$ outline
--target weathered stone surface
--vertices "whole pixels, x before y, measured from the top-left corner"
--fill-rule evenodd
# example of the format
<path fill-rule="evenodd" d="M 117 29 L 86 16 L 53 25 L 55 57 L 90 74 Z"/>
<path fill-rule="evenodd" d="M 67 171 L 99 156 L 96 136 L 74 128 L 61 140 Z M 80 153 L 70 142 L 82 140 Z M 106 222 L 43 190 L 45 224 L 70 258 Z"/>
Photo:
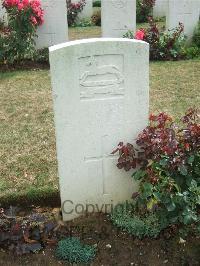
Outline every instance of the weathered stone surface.
<path fill-rule="evenodd" d="M 90 19 L 93 13 L 93 4 L 92 0 L 86 0 L 86 4 L 81 12 L 78 16 L 78 17 L 80 20 L 83 19 Z M 76 3 L 80 1 L 78 0 L 73 0 L 72 2 Z"/>
<path fill-rule="evenodd" d="M 101 15 L 102 33 L 102 37 L 123 37 L 123 36 L 128 30 L 135 31 L 136 29 L 136 0 L 102 0 L 101 9 Z"/>
<path fill-rule="evenodd" d="M 54 104 L 58 164 L 61 196 L 64 220 L 69 220 L 79 215 L 82 209 L 86 209 L 89 203 L 89 211 L 110 211 L 111 207 L 103 204 L 115 204 L 130 199 L 132 194 L 137 188 L 130 174 L 116 168 L 117 157 L 110 154 L 120 141 L 133 142 L 138 133 L 146 126 L 148 118 L 149 100 L 149 48 L 147 43 L 140 41 L 125 39 L 101 38 L 76 41 L 50 47 L 50 59 Z"/>
<path fill-rule="evenodd" d="M 200 1 L 198 0 L 180 0 L 182 1 L 176 0 L 169 0 L 168 2 L 167 17 L 166 21 L 167 29 L 172 29 L 178 26 L 179 22 L 180 22 L 184 24 L 184 32 L 186 36 L 187 36 L 190 40 L 193 35 L 194 30 L 199 20 L 200 12 Z"/>
<path fill-rule="evenodd" d="M 37 48 L 42 48 L 65 42 L 68 40 L 68 30 L 67 17 L 67 13 L 66 0 L 58 0 L 54 1 L 50 0 L 41 0 L 42 6 L 44 10 L 44 24 L 38 28 L 37 32 L 38 38 L 36 38 L 36 44 Z"/>
<path fill-rule="evenodd" d="M 161 17 L 166 16 L 167 12 L 168 4 L 168 0 L 156 0 L 155 5 L 153 8 L 153 15 L 156 19 L 156 17 Z"/>
<path fill-rule="evenodd" d="M 3 1 L 4 0 L 0 0 L 0 19 L 2 22 L 3 20 L 6 25 L 7 23 L 7 14 L 5 8 L 4 9 L 2 5 Z"/>

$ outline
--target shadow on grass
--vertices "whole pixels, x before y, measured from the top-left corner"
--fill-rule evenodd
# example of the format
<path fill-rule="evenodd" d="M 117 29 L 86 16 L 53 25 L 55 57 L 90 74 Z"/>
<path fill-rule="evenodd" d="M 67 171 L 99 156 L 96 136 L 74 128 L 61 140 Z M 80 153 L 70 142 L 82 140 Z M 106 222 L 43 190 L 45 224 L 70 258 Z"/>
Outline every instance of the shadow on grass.
<path fill-rule="evenodd" d="M 34 204 L 35 205 L 43 206 L 56 207 L 61 205 L 59 192 L 56 188 L 51 188 L 48 186 L 41 187 L 41 188 L 30 186 L 30 187 L 23 191 L 9 193 L 9 191 L 5 194 L 2 196 L 0 196 L 0 206 L 4 207 L 4 208 L 12 205 L 13 206 L 22 206 L 24 207 L 29 206 Z"/>

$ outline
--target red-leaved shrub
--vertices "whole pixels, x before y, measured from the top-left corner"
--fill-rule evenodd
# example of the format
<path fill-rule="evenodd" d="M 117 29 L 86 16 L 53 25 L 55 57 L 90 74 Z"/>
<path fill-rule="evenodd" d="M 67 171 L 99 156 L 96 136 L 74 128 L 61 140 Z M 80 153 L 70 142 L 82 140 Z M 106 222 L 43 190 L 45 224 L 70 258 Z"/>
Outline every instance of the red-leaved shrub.
<path fill-rule="evenodd" d="M 149 27 L 146 29 L 140 28 L 142 29 L 137 30 L 135 35 L 130 31 L 125 34 L 124 37 L 134 39 L 146 41 L 150 46 L 150 59 L 153 60 L 176 60 L 185 57 L 184 44 L 185 46 L 185 37 L 183 33 L 184 28 L 183 24 L 179 23 L 179 26 L 174 29 L 166 31 L 162 30 L 164 29 L 159 29 L 157 25 L 151 17 L 149 17 Z"/>
<path fill-rule="evenodd" d="M 133 195 L 137 198 L 137 202 L 147 209 L 151 209 L 156 205 L 169 218 L 170 222 L 182 222 L 186 224 L 198 220 L 198 213 L 200 201 L 200 117 L 197 109 L 189 109 L 181 119 L 179 125 L 175 124 L 170 116 L 165 113 L 161 113 L 157 115 L 151 114 L 149 120 L 149 124 L 138 136 L 136 140 L 136 145 L 120 142 L 117 148 L 113 153 L 119 153 L 117 168 L 127 170 L 135 169 L 133 175 L 136 180 L 140 180 L 140 186 L 139 193 Z"/>

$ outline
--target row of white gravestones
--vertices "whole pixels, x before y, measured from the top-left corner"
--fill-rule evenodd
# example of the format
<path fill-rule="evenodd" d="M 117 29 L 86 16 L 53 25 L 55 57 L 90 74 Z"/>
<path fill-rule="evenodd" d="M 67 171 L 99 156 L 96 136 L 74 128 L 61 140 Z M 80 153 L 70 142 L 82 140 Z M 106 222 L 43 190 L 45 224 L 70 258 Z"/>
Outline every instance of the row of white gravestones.
<path fill-rule="evenodd" d="M 41 0 L 42 6 L 44 10 L 44 24 L 40 27 L 38 29 L 37 33 L 38 37 L 36 40 L 36 44 L 37 48 L 49 47 L 49 46 L 64 42 L 68 40 L 67 12 L 66 0 L 51 1 L 49 0 Z M 136 0 L 102 0 L 102 37 L 122 37 L 129 30 L 135 31 L 136 27 Z M 83 10 L 83 14 L 79 17 L 91 17 L 92 13 L 92 0 L 86 0 L 86 5 Z M 73 0 L 74 3 L 78 2 L 78 0 Z"/>
<path fill-rule="evenodd" d="M 49 47 L 49 46 L 64 42 L 68 40 L 67 10 L 66 0 L 41 0 L 42 6 L 44 10 L 44 24 L 38 28 L 36 42 L 37 48 Z M 136 0 L 102 0 L 102 37 L 121 37 L 129 30 L 135 31 L 136 27 Z M 184 24 L 185 34 L 190 38 L 192 35 L 199 19 L 200 7 L 200 0 L 158 0 L 157 5 L 162 2 L 163 5 L 167 6 L 167 28 L 170 29 L 175 28 L 180 21 Z M 86 13 L 89 17 L 92 13 L 92 0 L 86 0 L 86 5 L 83 11 L 86 17 Z M 1 14 L 5 14 L 1 5 L 0 10 Z M 72 0 L 76 2 L 79 0 Z"/>
<path fill-rule="evenodd" d="M 69 220 L 78 216 L 85 211 L 98 211 L 109 212 L 117 204 L 130 199 L 133 192 L 137 190 L 137 184 L 132 181 L 130 174 L 116 168 L 117 158 L 110 154 L 121 140 L 131 142 L 143 128 L 147 125 L 149 102 L 149 45 L 145 42 L 120 38 L 99 38 L 70 42 L 50 47 L 50 61 L 53 92 L 58 164 L 62 207 L 64 220 Z"/>
<path fill-rule="evenodd" d="M 44 10 L 44 24 L 38 28 L 37 33 L 36 44 L 37 48 L 41 48 L 46 47 L 64 42 L 68 40 L 67 8 L 66 4 L 66 0 L 41 0 L 42 7 Z M 136 27 L 136 0 L 102 0 L 102 37 L 122 37 L 129 30 L 135 31 Z M 92 0 L 86 0 L 86 6 L 84 7 L 82 16 L 87 16 L 91 17 L 92 13 Z M 73 0 L 74 2 L 78 2 L 78 0 Z"/>
<path fill-rule="evenodd" d="M 184 27 L 184 32 L 186 36 L 187 36 L 190 40 L 193 35 L 195 27 L 196 27 L 200 17 L 200 0 L 180 0 L 182 1 L 176 0 L 168 0 L 167 16 L 166 21 L 166 25 L 167 29 L 172 29 L 178 26 L 179 22 L 183 23 Z"/>
<path fill-rule="evenodd" d="M 129 30 L 135 31 L 136 27 L 136 0 L 102 0 L 101 17 L 102 15 L 102 37 L 121 37 Z M 68 40 L 68 33 L 66 8 L 66 1 L 64 0 L 53 1 L 47 0 L 42 0 L 42 4 L 45 12 L 45 24 L 38 29 L 38 38 L 36 41 L 38 48 L 60 43 Z M 190 39 L 198 22 L 200 10 L 200 0 L 184 0 L 180 1 L 174 0 L 162 0 L 162 4 L 166 9 L 167 20 L 166 25 L 167 29 L 172 29 L 178 26 L 181 21 L 184 25 L 184 32 Z M 92 12 L 92 0 L 86 0 L 85 13 L 83 16 L 90 16 Z M 157 5 L 161 4 L 161 0 L 157 0 Z M 74 0 L 76 3 L 78 0 Z"/>

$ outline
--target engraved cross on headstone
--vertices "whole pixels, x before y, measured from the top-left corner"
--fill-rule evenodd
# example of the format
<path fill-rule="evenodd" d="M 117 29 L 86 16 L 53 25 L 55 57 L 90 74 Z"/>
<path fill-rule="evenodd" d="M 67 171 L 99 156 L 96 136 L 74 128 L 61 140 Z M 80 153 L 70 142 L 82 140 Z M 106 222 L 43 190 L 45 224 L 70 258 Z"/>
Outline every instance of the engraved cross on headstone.
<path fill-rule="evenodd" d="M 85 157 L 85 161 L 86 163 L 101 162 L 102 174 L 103 190 L 103 195 L 107 194 L 106 189 L 106 161 L 109 159 L 113 159 L 114 161 L 117 157 L 117 155 L 110 154 L 106 154 L 104 147 L 104 140 L 107 136 L 108 135 L 103 135 L 101 139 L 101 154 L 103 155 L 97 156 L 91 156 Z"/>

